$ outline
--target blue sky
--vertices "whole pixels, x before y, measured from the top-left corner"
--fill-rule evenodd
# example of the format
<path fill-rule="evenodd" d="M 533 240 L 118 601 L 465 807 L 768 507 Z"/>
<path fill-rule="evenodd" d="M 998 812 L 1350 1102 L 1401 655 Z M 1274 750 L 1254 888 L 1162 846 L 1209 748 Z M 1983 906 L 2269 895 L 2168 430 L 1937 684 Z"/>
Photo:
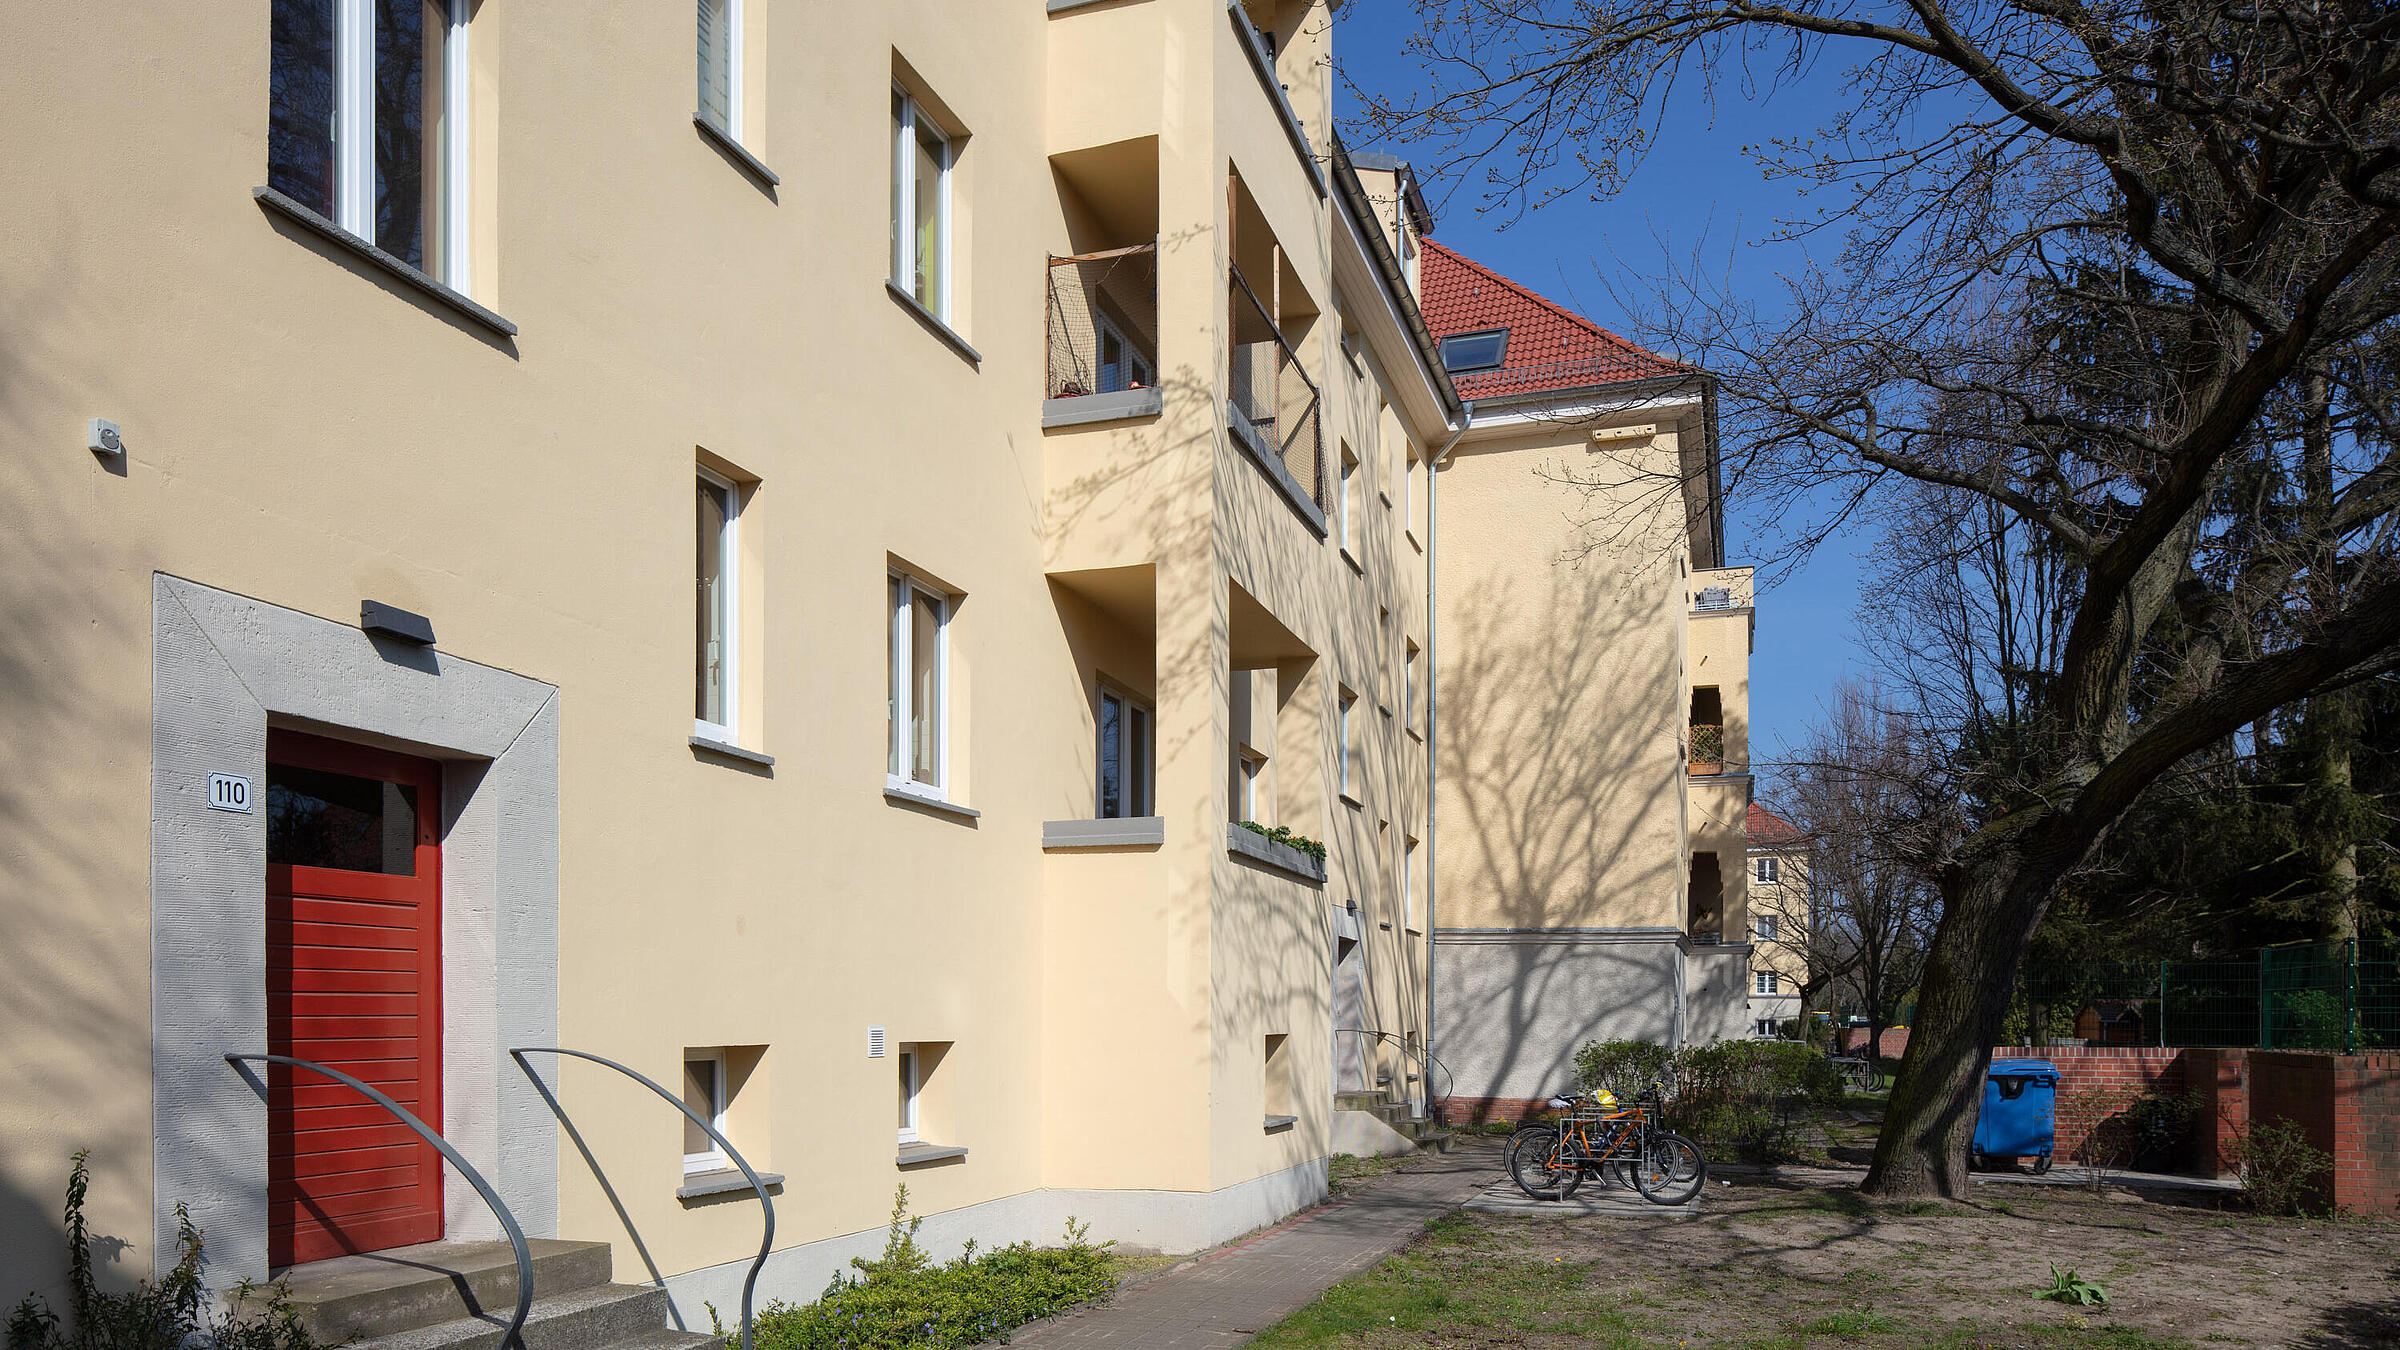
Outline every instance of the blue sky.
<path fill-rule="evenodd" d="M 1479 216 L 1474 185 L 1426 184 L 1441 242 L 1629 337 L 1633 326 L 1614 296 L 1637 296 L 1668 257 L 1688 261 L 1696 245 L 1738 292 L 1771 307 L 1783 294 L 1778 276 L 1805 264 L 1811 250 L 1824 260 L 1839 241 L 1831 235 L 1802 244 L 1761 242 L 1783 221 L 1814 214 L 1789 182 L 1769 181 L 1741 147 L 1825 126 L 1846 101 L 1841 70 L 1820 68 L 1755 103 L 1728 89 L 1711 104 L 1693 79 L 1678 90 L 1652 152 L 1621 193 L 1606 202 L 1572 194 L 1508 224 L 1500 212 Z M 1776 756 L 1786 740 L 1795 744 L 1844 670 L 1859 664 L 1854 618 L 1865 538 L 1829 540 L 1804 566 L 1763 571 L 1752 679 L 1753 756 L 1762 761 Z M 1395 0 L 1367 0 L 1346 6 L 1334 47 L 1349 77 L 1368 89 L 1393 90 L 1424 82 L 1424 73 L 1402 47 L 1414 21 L 1413 9 Z M 1729 562 L 1750 563 L 1768 544 L 1738 498 L 1728 503 Z M 1371 147 L 1408 157 L 1407 145 L 1376 144 Z M 1356 133 L 1347 133 L 1356 148 L 1370 148 Z"/>

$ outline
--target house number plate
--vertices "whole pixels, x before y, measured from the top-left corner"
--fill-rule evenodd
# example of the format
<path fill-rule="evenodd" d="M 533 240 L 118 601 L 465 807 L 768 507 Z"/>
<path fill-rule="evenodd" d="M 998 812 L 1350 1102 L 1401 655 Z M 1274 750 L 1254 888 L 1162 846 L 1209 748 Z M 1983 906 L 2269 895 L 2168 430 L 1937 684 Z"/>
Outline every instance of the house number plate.
<path fill-rule="evenodd" d="M 220 773 L 210 775 L 208 781 L 208 806 L 212 809 L 242 813 L 251 813 L 252 783 L 246 776 Z"/>

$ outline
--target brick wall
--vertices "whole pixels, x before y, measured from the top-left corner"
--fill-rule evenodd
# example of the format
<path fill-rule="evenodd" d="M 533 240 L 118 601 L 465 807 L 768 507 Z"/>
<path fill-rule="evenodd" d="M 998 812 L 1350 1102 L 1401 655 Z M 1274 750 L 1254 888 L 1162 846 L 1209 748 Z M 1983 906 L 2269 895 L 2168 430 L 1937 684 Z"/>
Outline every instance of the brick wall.
<path fill-rule="evenodd" d="M 2338 1055 L 2318 1052 L 2254 1051 L 2248 1055 L 2250 1112 L 2255 1120 L 2284 1119 L 2299 1124 L 2312 1145 L 2333 1155 L 2332 1168 L 2318 1179 L 2319 1198 L 2355 1213 L 2388 1216 L 2400 1209 L 2400 1054 Z"/>
<path fill-rule="evenodd" d="M 1863 1056 L 1869 1039 L 1867 1027 L 1841 1027 L 1835 1029 L 1835 1043 L 1838 1053 L 1851 1056 Z M 1910 1033 L 1907 1027 L 1886 1028 L 1880 1039 L 1880 1058 L 1896 1062 L 1904 1055 Z"/>
<path fill-rule="evenodd" d="M 2170 1097 L 2185 1092 L 2188 1072 L 2182 1049 L 2153 1047 L 1995 1047 L 1992 1059 L 2032 1059 L 2050 1062 L 2060 1075 L 2056 1103 L 2056 1158 L 2065 1161 L 2125 1166 L 2122 1111 L 2136 1099 L 2151 1090 Z"/>
<path fill-rule="evenodd" d="M 1453 1125 L 1499 1122 L 1518 1123 L 1553 1115 L 1545 1099 L 1452 1096 L 1436 1103 L 1437 1114 L 1443 1123 Z"/>
<path fill-rule="evenodd" d="M 2222 1177 L 2235 1171 L 2234 1145 L 2248 1129 L 2250 1107 L 2248 1049 L 2193 1048 L 2185 1051 L 2186 1083 L 2200 1103 L 2194 1121 L 2192 1170 L 2201 1176 Z"/>

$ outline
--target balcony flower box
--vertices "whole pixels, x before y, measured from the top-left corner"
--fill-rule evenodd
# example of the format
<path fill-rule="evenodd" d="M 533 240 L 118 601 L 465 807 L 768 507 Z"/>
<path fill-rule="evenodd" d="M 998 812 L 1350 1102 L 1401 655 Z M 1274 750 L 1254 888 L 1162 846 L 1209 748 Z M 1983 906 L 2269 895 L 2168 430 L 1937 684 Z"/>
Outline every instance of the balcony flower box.
<path fill-rule="evenodd" d="M 1273 839 L 1241 823 L 1229 823 L 1227 827 L 1227 845 L 1229 854 L 1243 858 L 1270 870 L 1313 885 L 1322 885 L 1328 876 L 1324 859 L 1292 844 Z"/>

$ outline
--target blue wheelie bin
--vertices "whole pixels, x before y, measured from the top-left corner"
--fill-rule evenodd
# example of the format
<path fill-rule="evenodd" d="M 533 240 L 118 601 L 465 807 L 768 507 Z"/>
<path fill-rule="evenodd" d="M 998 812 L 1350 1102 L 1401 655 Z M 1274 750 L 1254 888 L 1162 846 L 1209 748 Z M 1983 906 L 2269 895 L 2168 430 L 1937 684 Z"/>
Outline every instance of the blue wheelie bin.
<path fill-rule="evenodd" d="M 2053 1065 L 2039 1059 L 1992 1060 L 1971 1145 L 1970 1165 L 1978 1170 L 2013 1162 L 2020 1157 L 2032 1157 L 2036 1174 L 2049 1171 L 2055 1144 L 2055 1100 L 2059 1076 Z"/>

